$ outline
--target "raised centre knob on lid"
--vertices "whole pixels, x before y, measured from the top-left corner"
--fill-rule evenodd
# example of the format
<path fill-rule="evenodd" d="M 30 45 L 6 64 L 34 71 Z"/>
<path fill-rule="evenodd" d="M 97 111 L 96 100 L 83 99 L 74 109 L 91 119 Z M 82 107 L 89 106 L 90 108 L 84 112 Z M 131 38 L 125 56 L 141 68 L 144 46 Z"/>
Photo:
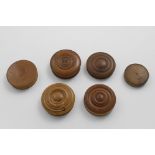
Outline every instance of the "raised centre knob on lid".
<path fill-rule="evenodd" d="M 96 66 L 97 68 L 102 69 L 106 67 L 107 65 L 106 61 L 103 59 L 99 59 L 98 61 L 97 59 Z"/>
<path fill-rule="evenodd" d="M 59 102 L 62 100 L 63 100 L 64 96 L 61 92 L 55 91 L 57 92 L 54 92 L 52 97 L 54 101 Z"/>
<path fill-rule="evenodd" d="M 98 93 L 96 97 L 96 99 L 98 102 L 102 102 L 104 99 L 104 95 L 102 93 Z"/>

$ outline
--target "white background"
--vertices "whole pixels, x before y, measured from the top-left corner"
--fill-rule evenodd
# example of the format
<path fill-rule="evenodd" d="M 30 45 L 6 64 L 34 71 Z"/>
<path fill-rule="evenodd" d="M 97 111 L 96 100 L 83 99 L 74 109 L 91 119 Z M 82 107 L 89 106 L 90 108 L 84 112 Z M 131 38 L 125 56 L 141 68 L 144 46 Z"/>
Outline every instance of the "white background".
<path fill-rule="evenodd" d="M 66 128 L 71 129 L 102 129 L 106 128 L 110 129 L 123 128 L 155 128 L 155 110 L 154 97 L 155 87 L 153 79 L 155 78 L 154 66 L 155 48 L 154 44 L 155 36 L 155 27 L 0 27 L 0 48 L 1 56 L 0 58 L 1 74 L 0 78 L 1 82 L 1 94 L 0 111 L 0 128 L 43 128 L 48 129 L 57 128 L 62 129 Z M 58 82 L 62 82 L 68 84 L 74 91 L 76 95 L 76 101 L 73 110 L 67 115 L 63 117 L 54 117 L 48 114 L 43 108 L 40 100 L 43 90 L 49 85 Z M 117 97 L 117 102 L 115 108 L 108 116 L 102 117 L 97 117 L 93 116 L 86 111 L 83 103 L 83 99 L 86 89 L 92 85 L 98 83 L 106 84 L 111 87 L 115 92 Z M 6 72 L 10 64 L 21 59 L 27 59 L 35 63 L 38 68 L 39 78 L 36 84 L 31 88 L 25 91 L 20 91 L 15 89 L 9 85 L 6 79 Z M 56 77 L 51 71 L 49 63 L 52 56 L 55 52 L 62 49 L 71 49 L 75 51 L 80 55 L 82 62 L 81 71 L 76 77 L 70 80 L 62 80 Z M 117 65 L 115 72 L 108 80 L 97 80 L 88 75 L 85 65 L 87 59 L 93 52 L 107 52 L 113 56 Z M 124 82 L 123 75 L 124 70 L 130 63 L 139 63 L 145 65 L 148 69 L 150 73 L 150 78 L 148 82 L 144 87 L 136 89 L 129 86 Z"/>
<path fill-rule="evenodd" d="M 80 0 L 76 1 L 70 0 L 16 0 L 0 0 L 0 25 L 6 26 L 19 25 L 36 25 L 40 26 L 44 25 L 63 26 L 78 26 L 76 25 L 83 26 L 110 26 L 108 25 L 115 26 L 115 25 L 122 26 L 154 26 L 155 24 L 154 16 L 155 12 L 154 5 L 155 7 L 155 1 L 153 0 L 89 0 L 89 6 L 87 1 Z M 0 130 L 0 147 L 1 145 L 0 153 L 6 155 L 19 155 L 36 154 L 40 155 L 45 154 L 65 154 L 70 155 L 88 154 L 90 155 L 99 154 L 114 155 L 112 154 L 124 155 L 139 154 L 144 155 L 148 154 L 153 155 L 155 154 L 154 144 L 155 134 L 155 130 L 84 130 L 48 130 Z"/>

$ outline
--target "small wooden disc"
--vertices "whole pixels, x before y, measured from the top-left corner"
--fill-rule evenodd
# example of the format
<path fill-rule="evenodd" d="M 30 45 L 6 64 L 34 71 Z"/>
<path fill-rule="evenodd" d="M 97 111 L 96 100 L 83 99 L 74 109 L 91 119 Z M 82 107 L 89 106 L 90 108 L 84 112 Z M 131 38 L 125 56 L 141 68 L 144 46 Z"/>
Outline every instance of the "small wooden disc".
<path fill-rule="evenodd" d="M 61 50 L 57 52 L 52 56 L 50 64 L 51 66 L 51 68 L 54 74 L 59 77 L 64 79 L 68 79 L 73 77 L 77 75 L 80 70 L 81 62 L 80 58 L 78 54 L 71 50 Z"/>
<path fill-rule="evenodd" d="M 84 99 L 84 103 L 86 108 L 90 113 L 94 115 L 101 116 L 108 114 L 114 107 L 116 102 L 116 98 L 115 94 L 111 88 L 105 85 L 101 84 L 96 84 L 91 87 L 86 91 Z"/>
<path fill-rule="evenodd" d="M 31 62 L 27 60 L 21 60 L 19 61 L 18 61 L 12 64 L 9 68 L 7 72 L 7 79 L 10 84 L 14 87 L 18 89 L 22 89 L 21 90 L 29 88 L 34 85 L 37 80 L 38 76 L 38 74 L 36 66 Z"/>
<path fill-rule="evenodd" d="M 71 111 L 74 105 L 75 100 L 75 96 L 73 91 L 70 87 L 66 85 L 61 83 L 56 83 L 58 84 L 54 84 L 45 89 L 45 91 L 43 92 L 41 100 L 42 100 L 42 104 L 46 111 L 50 114 L 55 116 L 59 116 L 64 115 Z"/>
<path fill-rule="evenodd" d="M 124 77 L 127 83 L 132 86 L 134 87 L 138 87 L 142 86 L 148 81 L 149 77 L 149 73 L 148 71 L 143 65 L 139 64 L 133 64 L 129 65 L 126 69 L 124 73 Z"/>
<path fill-rule="evenodd" d="M 116 65 L 115 61 L 114 60 L 109 54 L 101 52 L 97 52 L 99 53 L 95 53 L 90 56 L 87 61 L 87 70 L 91 76 L 92 75 L 95 78 L 100 79 L 104 79 L 110 77 L 113 73 L 115 69 Z"/>

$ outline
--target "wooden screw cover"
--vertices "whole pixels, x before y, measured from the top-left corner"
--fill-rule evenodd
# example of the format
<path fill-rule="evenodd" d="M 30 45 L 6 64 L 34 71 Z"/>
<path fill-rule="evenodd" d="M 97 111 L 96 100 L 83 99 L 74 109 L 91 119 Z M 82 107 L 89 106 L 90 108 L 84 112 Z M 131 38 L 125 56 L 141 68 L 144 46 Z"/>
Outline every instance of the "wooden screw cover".
<path fill-rule="evenodd" d="M 125 79 L 128 84 L 134 87 L 139 87 L 143 85 L 148 81 L 149 77 L 149 73 L 147 69 L 143 65 L 139 64 L 132 64 L 130 65 L 125 69 L 124 76 Z"/>
<path fill-rule="evenodd" d="M 31 62 L 27 60 L 21 60 L 17 61 L 10 66 L 7 72 L 7 79 L 10 84 L 14 87 L 18 89 L 22 89 L 21 90 L 29 88 L 34 85 L 37 80 L 38 76 L 38 74 L 36 66 Z"/>
<path fill-rule="evenodd" d="M 64 79 L 68 79 L 73 77 L 78 74 L 79 70 L 80 72 L 81 61 L 79 55 L 75 52 L 71 50 L 61 50 L 57 52 L 52 56 L 50 64 L 51 66 L 51 68 L 54 74 L 59 77 Z"/>
<path fill-rule="evenodd" d="M 71 111 L 74 105 L 75 100 L 75 96 L 73 91 L 70 87 L 65 84 L 59 83 L 55 83 L 57 84 L 54 84 L 45 89 L 45 90 L 42 95 L 41 101 L 43 106 L 48 113 L 55 116 L 59 116 L 64 115 Z"/>
<path fill-rule="evenodd" d="M 97 84 L 95 85 L 94 85 L 87 90 L 84 97 L 84 103 L 87 110 L 92 114 L 98 116 L 102 116 L 108 114 L 114 107 L 116 102 L 116 98 L 115 94 L 112 89 L 105 85 L 101 84 Z"/>
<path fill-rule="evenodd" d="M 92 75 L 95 78 L 99 79 L 103 79 L 107 78 L 111 76 L 115 69 L 116 64 L 114 60 L 109 54 L 101 52 L 97 52 L 99 53 L 95 53 L 90 56 L 87 61 L 87 70 L 91 76 Z"/>

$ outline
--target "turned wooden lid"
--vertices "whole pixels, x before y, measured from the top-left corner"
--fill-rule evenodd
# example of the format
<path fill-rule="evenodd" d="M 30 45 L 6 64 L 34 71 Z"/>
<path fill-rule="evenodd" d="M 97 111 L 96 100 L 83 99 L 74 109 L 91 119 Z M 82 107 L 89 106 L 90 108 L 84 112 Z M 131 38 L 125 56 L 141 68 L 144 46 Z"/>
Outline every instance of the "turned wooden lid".
<path fill-rule="evenodd" d="M 43 106 L 49 114 L 56 116 L 59 116 L 67 114 L 69 112 L 70 112 L 74 105 L 75 100 L 75 96 L 73 91 L 70 87 L 65 84 L 59 83 L 55 84 L 54 84 L 45 89 L 45 90 L 42 95 L 42 98 L 41 98 Z"/>
<path fill-rule="evenodd" d="M 149 73 L 147 69 L 143 65 L 139 64 L 132 64 L 130 65 L 125 69 L 124 76 L 125 79 L 128 84 L 134 87 L 138 87 L 142 86 L 148 81 L 149 77 Z"/>
<path fill-rule="evenodd" d="M 18 89 L 25 89 L 29 88 L 34 85 L 37 80 L 38 76 L 38 74 L 36 66 L 31 62 L 27 60 L 22 60 L 18 61 L 12 64 L 9 68 L 7 72 L 7 79 L 10 84 L 14 87 Z"/>
<path fill-rule="evenodd" d="M 59 77 L 65 79 L 71 78 L 78 74 L 78 73 L 80 70 L 81 62 L 80 58 L 78 54 L 71 50 L 61 50 L 57 52 L 52 56 L 50 64 L 51 66 L 51 68 L 54 74 Z"/>
<path fill-rule="evenodd" d="M 111 76 L 115 69 L 116 64 L 114 60 L 109 54 L 101 52 L 97 52 L 99 53 L 95 53 L 90 56 L 87 61 L 87 70 L 91 76 L 92 75 L 95 78 L 99 79 L 103 79 L 107 78 Z"/>
<path fill-rule="evenodd" d="M 108 114 L 114 107 L 116 102 L 116 98 L 115 94 L 111 88 L 105 85 L 101 84 L 98 84 L 94 85 L 87 90 L 84 97 L 84 103 L 87 110 L 94 115 L 100 116 Z"/>

